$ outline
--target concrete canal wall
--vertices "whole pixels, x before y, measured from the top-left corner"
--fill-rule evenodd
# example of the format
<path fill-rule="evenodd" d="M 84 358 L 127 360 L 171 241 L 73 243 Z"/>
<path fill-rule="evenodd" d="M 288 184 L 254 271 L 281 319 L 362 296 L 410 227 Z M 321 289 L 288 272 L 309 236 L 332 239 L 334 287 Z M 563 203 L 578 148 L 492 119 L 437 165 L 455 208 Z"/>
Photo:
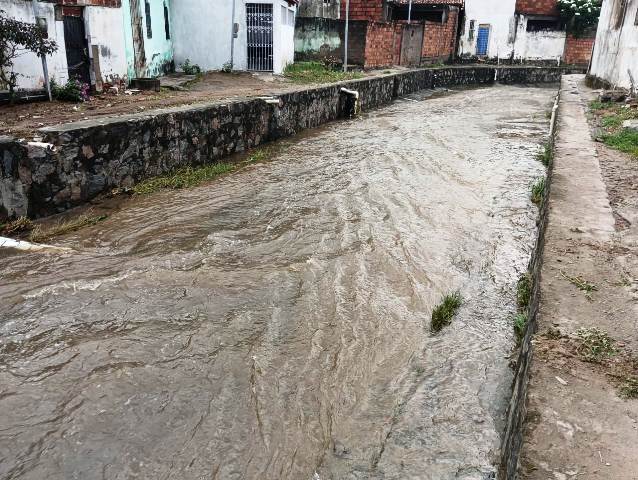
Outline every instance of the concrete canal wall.
<path fill-rule="evenodd" d="M 525 313 L 528 320 L 518 353 L 512 390 L 512 394 L 509 405 L 505 429 L 502 440 L 500 474 L 498 478 L 506 480 L 516 480 L 520 455 L 523 442 L 523 431 L 527 412 L 526 403 L 530 374 L 530 369 L 533 357 L 533 347 L 532 342 L 533 336 L 537 329 L 537 317 L 539 310 L 541 297 L 540 284 L 545 238 L 549 216 L 549 202 L 553 164 L 550 160 L 547 171 L 544 193 L 539 210 L 537 237 L 528 268 L 528 273 L 531 280 L 531 293 L 528 307 Z M 556 127 L 558 120 L 558 107 L 560 100 L 561 92 L 559 91 L 556 98 L 551 119 L 549 144 L 553 152 Z"/>
<path fill-rule="evenodd" d="M 40 217 L 56 213 L 86 202 L 99 194 L 115 188 L 131 186 L 143 179 L 162 174 L 179 167 L 213 162 L 231 154 L 347 116 L 350 106 L 347 96 L 339 90 L 343 87 L 359 92 L 363 112 L 389 103 L 396 98 L 419 90 L 452 86 L 493 84 L 495 80 L 509 84 L 526 84 L 558 82 L 562 74 L 574 72 L 570 69 L 546 67 L 527 67 L 464 66 L 434 69 L 420 69 L 305 89 L 279 95 L 274 103 L 255 98 L 223 103 L 198 104 L 108 118 L 97 119 L 42 128 L 43 143 L 27 142 L 0 136 L 0 218 L 23 216 Z"/>

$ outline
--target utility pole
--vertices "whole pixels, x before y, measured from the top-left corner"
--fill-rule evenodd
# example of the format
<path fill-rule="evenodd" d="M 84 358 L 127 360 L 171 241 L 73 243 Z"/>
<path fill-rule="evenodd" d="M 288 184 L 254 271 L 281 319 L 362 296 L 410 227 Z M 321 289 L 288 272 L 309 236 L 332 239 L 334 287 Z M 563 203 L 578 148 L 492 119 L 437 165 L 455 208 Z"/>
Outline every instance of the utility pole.
<path fill-rule="evenodd" d="M 348 44 L 349 22 L 349 10 L 350 0 L 346 0 L 346 16 L 345 21 L 344 50 L 344 54 L 343 71 L 347 73 L 348 63 Z"/>
<path fill-rule="evenodd" d="M 235 20 L 235 11 L 236 1 L 232 0 L 231 26 L 231 38 L 230 61 L 230 69 L 232 72 L 234 65 L 234 40 L 236 35 L 234 18 Z"/>
<path fill-rule="evenodd" d="M 52 96 L 49 76 L 46 55 L 42 53 L 41 58 L 44 78 L 44 82 L 48 97 L 49 101 L 52 101 Z M 41 24 L 39 20 L 38 13 L 36 5 L 37 2 L 33 2 L 32 6 L 35 25 L 47 32 L 48 25 L 45 23 Z"/>

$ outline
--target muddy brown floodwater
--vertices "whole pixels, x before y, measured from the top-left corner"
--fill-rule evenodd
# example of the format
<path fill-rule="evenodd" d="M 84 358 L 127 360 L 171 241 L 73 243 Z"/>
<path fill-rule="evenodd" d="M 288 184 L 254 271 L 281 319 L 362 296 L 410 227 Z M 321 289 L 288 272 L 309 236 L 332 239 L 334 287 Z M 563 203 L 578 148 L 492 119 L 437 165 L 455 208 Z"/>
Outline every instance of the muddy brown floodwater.
<path fill-rule="evenodd" d="M 58 241 L 75 251 L 61 254 L 2 253 L 0 296 L 0 479 L 279 479 L 302 480 L 379 479 L 484 479 L 494 475 L 512 376 L 508 358 L 514 343 L 515 283 L 527 265 L 536 234 L 536 208 L 530 201 L 530 184 L 545 171 L 535 157 L 546 134 L 554 88 L 495 87 L 452 92 L 431 98 L 423 92 L 351 121 L 337 122 L 287 142 L 273 161 L 252 166 L 195 189 L 165 192 L 138 199 L 102 223 Z M 465 302 L 451 325 L 435 336 L 428 329 L 432 309 L 444 294 L 459 289 Z"/>

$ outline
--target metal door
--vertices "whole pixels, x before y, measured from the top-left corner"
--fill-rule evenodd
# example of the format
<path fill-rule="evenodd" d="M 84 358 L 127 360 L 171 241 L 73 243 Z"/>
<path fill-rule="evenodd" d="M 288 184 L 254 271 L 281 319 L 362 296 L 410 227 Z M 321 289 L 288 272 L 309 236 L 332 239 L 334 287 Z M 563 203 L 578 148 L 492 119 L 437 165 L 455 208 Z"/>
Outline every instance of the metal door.
<path fill-rule="evenodd" d="M 131 21 L 134 58 L 134 70 L 135 76 L 139 78 L 145 76 L 145 59 L 144 36 L 144 32 L 142 24 L 142 20 L 140 0 L 130 0 L 129 4 Z"/>
<path fill-rule="evenodd" d="M 400 65 L 413 66 L 419 66 L 421 59 L 421 54 L 423 42 L 424 30 L 424 26 L 421 24 L 415 24 L 413 25 L 404 25 L 402 34 L 401 47 Z"/>
<path fill-rule="evenodd" d="M 477 39 L 476 54 L 479 56 L 486 56 L 488 51 L 489 40 L 490 30 L 490 25 L 479 25 Z"/>
<path fill-rule="evenodd" d="M 82 82 L 90 84 L 90 75 L 89 71 L 90 63 L 88 52 L 88 46 L 86 38 L 84 22 L 81 8 L 71 8 L 65 7 L 63 14 L 63 22 L 67 65 L 69 78 L 73 78 L 78 79 Z"/>
<path fill-rule="evenodd" d="M 246 10 L 247 32 L 247 50 L 248 70 L 261 71 L 273 71 L 273 4 L 251 3 L 246 3 Z"/>

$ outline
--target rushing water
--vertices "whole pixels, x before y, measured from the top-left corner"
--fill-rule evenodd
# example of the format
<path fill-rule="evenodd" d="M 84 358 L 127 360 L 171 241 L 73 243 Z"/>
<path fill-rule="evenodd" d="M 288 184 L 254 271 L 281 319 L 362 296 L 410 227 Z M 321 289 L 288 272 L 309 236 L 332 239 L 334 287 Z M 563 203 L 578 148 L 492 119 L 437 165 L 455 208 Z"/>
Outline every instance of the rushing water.
<path fill-rule="evenodd" d="M 287 142 L 278 157 L 194 189 L 165 192 L 137 199 L 107 220 L 57 242 L 74 248 L 73 253 L 0 253 L 0 479 L 289 479 L 293 480 L 489 478 L 497 458 L 512 375 L 508 356 L 514 343 L 512 325 L 516 279 L 526 267 L 534 240 L 536 209 L 529 200 L 530 185 L 544 170 L 534 157 L 546 133 L 553 89 L 495 86 L 430 98 L 418 94 L 351 121 L 338 122 Z M 459 289 L 465 302 L 451 325 L 435 336 L 428 329 L 432 309 L 444 294 Z"/>

